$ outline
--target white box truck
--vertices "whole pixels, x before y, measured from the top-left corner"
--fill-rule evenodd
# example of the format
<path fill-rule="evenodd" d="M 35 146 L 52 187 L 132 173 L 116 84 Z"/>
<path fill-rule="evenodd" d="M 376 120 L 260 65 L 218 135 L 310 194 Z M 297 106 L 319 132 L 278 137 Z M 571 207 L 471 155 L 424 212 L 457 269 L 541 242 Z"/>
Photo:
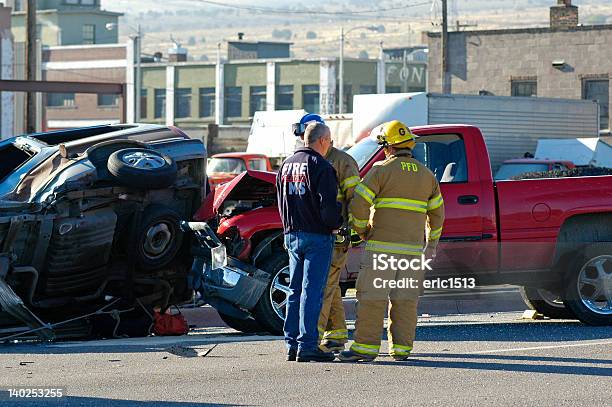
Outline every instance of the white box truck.
<path fill-rule="evenodd" d="M 353 110 L 353 143 L 367 136 L 374 127 L 386 121 L 396 119 L 405 122 L 408 126 L 446 124 L 467 124 L 479 127 L 483 133 L 491 159 L 494 172 L 504 160 L 522 157 L 525 152 L 534 153 L 539 139 L 552 138 L 572 138 L 599 137 L 599 112 L 597 102 L 588 100 L 576 100 L 530 97 L 516 97 L 415 93 L 396 94 L 358 95 L 354 97 Z"/>
<path fill-rule="evenodd" d="M 342 147 L 353 144 L 369 134 L 374 127 L 393 119 L 401 120 L 409 126 L 440 124 L 466 124 L 478 126 L 483 132 L 491 158 L 492 167 L 494 172 L 504 160 L 521 157 L 527 152 L 534 153 L 539 139 L 548 138 L 573 138 L 598 137 L 599 131 L 598 105 L 595 101 L 524 97 L 430 94 L 421 92 L 413 93 L 354 95 L 353 115 L 323 115 L 324 120 L 330 125 L 335 146 Z M 285 158 L 294 151 L 297 142 L 291 131 L 291 126 L 305 114 L 304 110 L 256 112 L 250 132 L 247 152 L 265 154 L 272 158 Z"/>

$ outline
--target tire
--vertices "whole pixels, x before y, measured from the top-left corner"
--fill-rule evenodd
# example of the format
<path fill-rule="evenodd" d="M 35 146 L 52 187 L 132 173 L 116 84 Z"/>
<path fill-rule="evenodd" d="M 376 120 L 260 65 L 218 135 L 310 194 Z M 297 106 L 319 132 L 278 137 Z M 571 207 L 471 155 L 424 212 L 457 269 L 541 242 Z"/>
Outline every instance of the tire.
<path fill-rule="evenodd" d="M 612 278 L 612 243 L 594 243 L 585 247 L 579 254 L 568 270 L 566 281 L 565 305 L 574 312 L 577 318 L 585 324 L 597 326 L 612 325 L 612 308 L 610 304 L 612 297 L 612 292 L 606 292 L 606 284 L 601 280 Z"/>
<path fill-rule="evenodd" d="M 141 220 L 141 225 L 137 233 L 136 262 L 139 268 L 146 270 L 156 270 L 164 267 L 174 260 L 182 245 L 183 239 L 183 233 L 180 228 L 181 216 L 173 210 L 163 205 L 150 205 L 144 210 Z"/>
<path fill-rule="evenodd" d="M 575 314 L 569 309 L 564 304 L 561 296 L 558 296 L 558 299 L 552 299 L 556 295 L 549 291 L 532 287 L 521 287 L 520 290 L 521 296 L 523 300 L 530 309 L 534 310 L 543 315 L 552 319 L 576 319 Z"/>
<path fill-rule="evenodd" d="M 150 149 L 140 148 L 129 148 L 119 150 L 110 155 L 107 164 L 107 168 L 111 175 L 120 183 L 126 186 L 141 189 L 160 189 L 167 188 L 175 182 L 177 175 L 177 165 L 170 157 Z"/>
<path fill-rule="evenodd" d="M 282 303 L 284 295 L 285 303 L 288 296 L 289 274 L 288 270 L 289 266 L 288 255 L 284 252 L 274 252 L 271 256 L 262 262 L 260 269 L 271 274 L 272 278 L 271 281 L 256 305 L 254 309 L 254 317 L 257 322 L 269 332 L 274 335 L 283 335 L 284 315 L 284 308 L 277 311 L 277 307 L 274 306 L 273 301 L 277 304 Z M 279 282 L 276 287 L 285 286 L 285 291 L 275 288 L 274 282 Z"/>
<path fill-rule="evenodd" d="M 258 333 L 267 331 L 259 323 L 252 318 L 242 319 L 235 318 L 226 314 L 219 312 L 218 313 L 221 319 L 231 328 L 244 333 Z"/>

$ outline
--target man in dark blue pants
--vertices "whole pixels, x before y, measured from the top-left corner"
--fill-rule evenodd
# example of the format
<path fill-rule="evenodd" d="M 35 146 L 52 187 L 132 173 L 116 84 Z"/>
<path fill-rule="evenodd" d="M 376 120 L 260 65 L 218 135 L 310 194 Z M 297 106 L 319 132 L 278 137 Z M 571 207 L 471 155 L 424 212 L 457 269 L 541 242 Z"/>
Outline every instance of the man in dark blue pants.
<path fill-rule="evenodd" d="M 337 183 L 335 171 L 331 165 L 324 157 L 331 146 L 331 136 L 329 128 L 322 123 L 312 122 L 306 128 L 304 138 L 305 147 L 299 149 L 280 166 L 276 181 L 278 202 L 285 235 L 285 246 L 289 255 L 291 293 L 288 298 L 284 331 L 288 351 L 287 360 L 300 362 L 315 361 L 332 361 L 334 357 L 333 353 L 324 352 L 319 349 L 318 321 L 322 303 L 323 294 L 331 261 L 334 237 L 333 232 L 342 225 L 341 208 L 337 201 Z"/>

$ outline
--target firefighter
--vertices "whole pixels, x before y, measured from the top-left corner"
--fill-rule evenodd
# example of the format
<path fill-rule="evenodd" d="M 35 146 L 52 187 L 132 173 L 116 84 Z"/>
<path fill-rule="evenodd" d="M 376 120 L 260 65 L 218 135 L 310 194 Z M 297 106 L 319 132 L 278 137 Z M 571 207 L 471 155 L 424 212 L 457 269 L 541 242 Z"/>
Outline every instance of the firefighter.
<path fill-rule="evenodd" d="M 372 361 L 378 356 L 385 316 L 388 308 L 389 318 L 388 333 L 389 353 L 396 360 L 406 360 L 412 350 L 416 330 L 418 298 L 422 291 L 422 282 L 425 274 L 427 259 L 433 258 L 441 234 L 444 217 L 444 204 L 437 180 L 431 171 L 412 156 L 416 137 L 403 123 L 396 120 L 386 123 L 376 129 L 377 141 L 384 148 L 386 159 L 375 164 L 355 189 L 354 197 L 349 206 L 349 216 L 352 227 L 366 242 L 357 283 L 357 311 L 354 341 L 349 350 L 340 353 L 339 358 L 343 361 Z"/>
<path fill-rule="evenodd" d="M 332 256 L 334 233 L 342 223 L 341 208 L 336 198 L 338 193 L 336 175 L 334 169 L 324 158 L 331 145 L 331 135 L 328 127 L 320 123 L 309 123 L 305 131 L 305 147 L 299 149 L 290 157 L 285 160 L 278 172 L 276 182 L 278 203 L 284 231 L 284 245 L 289 255 L 290 291 L 287 301 L 284 329 L 287 348 L 287 360 L 300 362 L 317 361 L 332 361 L 335 357 L 333 353 L 323 351 L 319 348 L 318 321 L 321 309 L 323 293 Z"/>
<path fill-rule="evenodd" d="M 322 350 L 330 352 L 344 350 L 344 346 L 348 339 L 348 333 L 345 320 L 345 315 L 339 283 L 342 271 L 345 267 L 350 242 L 347 236 L 338 235 L 334 248 L 326 286 L 324 291 L 323 302 L 319 322 L 319 331 Z M 360 180 L 358 166 L 355 160 L 348 154 L 332 146 L 325 157 L 336 171 L 338 182 L 338 193 L 337 200 L 342 206 L 342 215 L 346 224 L 348 217 L 348 203 L 352 198 L 354 189 Z M 303 130 L 308 123 L 312 122 L 325 123 L 319 115 L 313 114 L 306 114 L 295 127 L 295 135 L 303 138 Z"/>

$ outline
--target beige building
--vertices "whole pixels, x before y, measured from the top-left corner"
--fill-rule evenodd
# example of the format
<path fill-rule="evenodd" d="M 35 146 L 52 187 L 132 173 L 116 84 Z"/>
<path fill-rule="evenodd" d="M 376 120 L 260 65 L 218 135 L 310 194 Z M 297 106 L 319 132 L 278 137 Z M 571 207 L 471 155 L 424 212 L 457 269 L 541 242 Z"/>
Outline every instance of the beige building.
<path fill-rule="evenodd" d="M 37 0 L 37 38 L 41 40 L 42 44 L 51 46 L 60 45 L 107 44 L 117 43 L 118 37 L 117 29 L 107 29 L 107 25 L 116 27 L 121 13 L 108 11 L 101 8 L 100 0 Z M 26 0 L 4 0 L 3 2 L 6 7 L 12 8 L 12 30 L 16 43 L 25 42 L 25 6 Z"/>

